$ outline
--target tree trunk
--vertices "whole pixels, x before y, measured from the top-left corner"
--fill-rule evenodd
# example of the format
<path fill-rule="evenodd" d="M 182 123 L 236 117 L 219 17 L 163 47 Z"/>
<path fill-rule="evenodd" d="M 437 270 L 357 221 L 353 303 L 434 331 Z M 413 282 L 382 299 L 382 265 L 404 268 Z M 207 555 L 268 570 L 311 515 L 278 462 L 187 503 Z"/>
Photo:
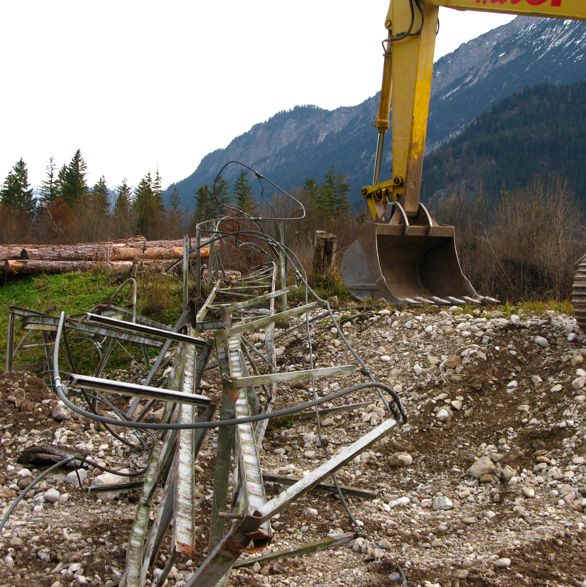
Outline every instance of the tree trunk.
<path fill-rule="evenodd" d="M 337 240 L 335 235 L 318 229 L 315 233 L 313 263 L 313 275 L 314 279 L 322 277 L 326 275 L 332 270 L 335 260 Z"/>
<path fill-rule="evenodd" d="M 48 261 L 78 261 L 99 262 L 149 260 L 172 260 L 181 258 L 183 254 L 183 240 L 157 241 L 147 241 L 134 238 L 124 241 L 110 241 L 98 243 L 85 243 L 70 245 L 51 245 L 25 244 L 0 246 L 0 260 L 4 259 Z M 207 257 L 209 248 L 205 247 L 201 251 L 202 257 Z"/>

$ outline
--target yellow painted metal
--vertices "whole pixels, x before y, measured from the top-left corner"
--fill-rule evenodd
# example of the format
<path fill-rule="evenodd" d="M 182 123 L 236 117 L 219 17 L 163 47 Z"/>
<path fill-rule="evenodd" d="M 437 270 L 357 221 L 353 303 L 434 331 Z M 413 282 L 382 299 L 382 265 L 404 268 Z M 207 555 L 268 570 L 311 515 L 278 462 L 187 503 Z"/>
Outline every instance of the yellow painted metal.
<path fill-rule="evenodd" d="M 410 3 L 405 1 L 391 1 L 391 18 L 393 39 L 392 46 L 393 60 L 392 83 L 392 151 L 393 199 L 402 203 L 408 216 L 415 216 L 418 211 L 422 169 L 425 147 L 433 71 L 433 60 L 438 21 L 438 7 L 426 1 L 420 3 L 423 14 L 423 21 L 419 10 L 411 11 Z M 400 38 L 410 30 L 411 35 Z"/>
<path fill-rule="evenodd" d="M 586 20 L 586 0 L 431 0 L 435 6 L 447 7 L 456 9 L 528 15 L 532 15 L 546 17 L 575 19 L 580 20 Z"/>
<path fill-rule="evenodd" d="M 389 128 L 390 120 L 389 122 L 390 109 L 391 91 L 392 55 L 390 45 L 390 41 L 386 41 L 385 46 L 383 74 L 381 88 L 381 93 L 379 101 L 379 105 L 376 118 L 373 125 L 380 131 L 385 131 Z"/>

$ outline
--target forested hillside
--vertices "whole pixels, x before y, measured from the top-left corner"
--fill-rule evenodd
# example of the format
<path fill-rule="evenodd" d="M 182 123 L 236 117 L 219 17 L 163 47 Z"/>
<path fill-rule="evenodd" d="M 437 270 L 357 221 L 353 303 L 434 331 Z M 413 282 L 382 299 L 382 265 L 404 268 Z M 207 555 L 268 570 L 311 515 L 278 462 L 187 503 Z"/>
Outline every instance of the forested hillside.
<path fill-rule="evenodd" d="M 569 188 L 586 208 L 586 167 L 583 162 L 586 151 L 586 82 L 568 86 L 544 85 L 528 89 L 503 100 L 473 122 L 463 133 L 428 156 L 424 167 L 423 199 L 429 201 L 446 194 L 457 192 L 462 194 L 483 192 L 486 197 L 495 200 L 500 193 L 526 187 L 537 177 L 554 174 L 567 179 Z"/>

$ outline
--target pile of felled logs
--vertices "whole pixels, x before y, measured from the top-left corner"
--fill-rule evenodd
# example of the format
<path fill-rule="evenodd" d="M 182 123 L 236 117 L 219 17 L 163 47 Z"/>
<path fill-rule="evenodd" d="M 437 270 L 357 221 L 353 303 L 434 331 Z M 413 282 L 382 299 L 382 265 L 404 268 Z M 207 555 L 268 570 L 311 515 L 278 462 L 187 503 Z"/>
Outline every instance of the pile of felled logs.
<path fill-rule="evenodd" d="M 149 265 L 166 265 L 183 257 L 183 240 L 170 240 L 148 241 L 143 237 L 138 236 L 125 240 L 71 244 L 22 244 L 0 245 L 0 272 L 6 277 L 17 275 L 45 273 L 61 273 L 75 271 L 89 271 L 101 266 L 118 273 L 131 270 L 136 264 Z M 207 257 L 209 250 L 205 246 L 201 251 L 203 257 Z"/>

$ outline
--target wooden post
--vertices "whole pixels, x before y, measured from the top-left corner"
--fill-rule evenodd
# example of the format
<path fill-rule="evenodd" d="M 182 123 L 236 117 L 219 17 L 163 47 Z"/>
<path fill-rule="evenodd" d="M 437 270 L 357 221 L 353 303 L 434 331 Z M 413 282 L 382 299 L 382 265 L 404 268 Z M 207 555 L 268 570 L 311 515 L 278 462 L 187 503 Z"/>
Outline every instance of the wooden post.
<path fill-rule="evenodd" d="M 312 270 L 314 278 L 320 276 L 324 276 L 330 272 L 334 264 L 337 245 L 337 239 L 335 235 L 322 230 L 316 230 L 314 241 L 314 250 Z"/>

